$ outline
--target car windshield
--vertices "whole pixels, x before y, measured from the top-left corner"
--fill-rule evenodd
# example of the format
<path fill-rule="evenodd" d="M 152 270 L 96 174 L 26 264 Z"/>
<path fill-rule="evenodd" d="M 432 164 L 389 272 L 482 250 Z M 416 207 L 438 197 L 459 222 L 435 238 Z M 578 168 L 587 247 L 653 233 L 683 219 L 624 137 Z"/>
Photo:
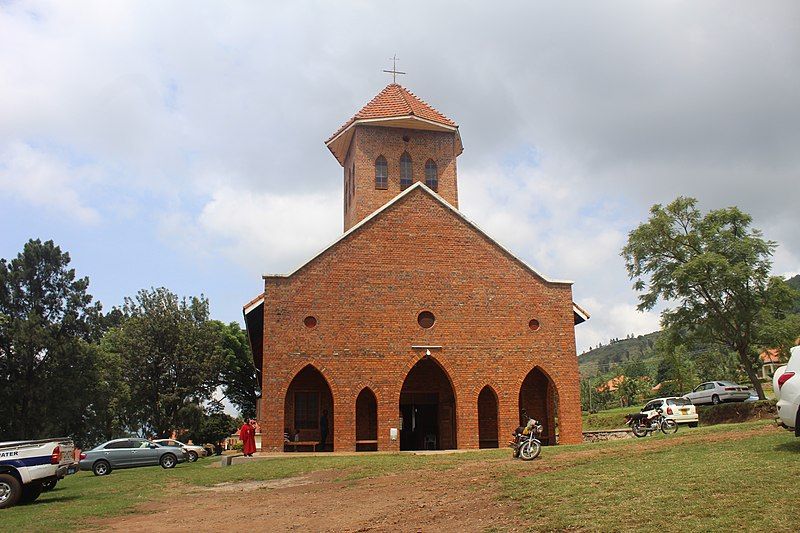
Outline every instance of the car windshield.
<path fill-rule="evenodd" d="M 690 401 L 688 399 L 682 398 L 671 398 L 667 400 L 667 404 L 671 406 L 683 406 L 692 405 Z"/>

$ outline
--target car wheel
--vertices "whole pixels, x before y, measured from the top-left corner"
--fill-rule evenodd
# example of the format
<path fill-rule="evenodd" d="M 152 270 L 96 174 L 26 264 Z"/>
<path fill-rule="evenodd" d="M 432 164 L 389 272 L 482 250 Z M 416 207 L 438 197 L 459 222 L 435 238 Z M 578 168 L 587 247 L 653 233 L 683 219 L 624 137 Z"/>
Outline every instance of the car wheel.
<path fill-rule="evenodd" d="M 198 459 L 199 458 L 197 452 L 193 451 L 189 451 L 188 454 L 188 461 L 191 462 L 196 462 Z"/>
<path fill-rule="evenodd" d="M 163 455 L 160 460 L 160 464 L 162 468 L 167 469 L 174 468 L 177 462 L 176 458 L 172 453 L 168 453 Z"/>
<path fill-rule="evenodd" d="M 694 428 L 698 427 L 698 422 L 691 422 L 687 424 L 690 428 Z"/>
<path fill-rule="evenodd" d="M 107 461 L 103 460 L 98 460 L 100 461 L 96 461 L 92 467 L 92 470 L 95 476 L 103 476 L 108 475 L 111 471 L 110 465 Z"/>
<path fill-rule="evenodd" d="M 43 492 L 47 492 L 52 490 L 54 489 L 56 485 L 58 480 L 56 479 L 52 479 L 45 481 L 41 484 Z"/>
<path fill-rule="evenodd" d="M 10 474 L 0 474 L 0 509 L 11 507 L 15 505 L 20 499 L 22 492 L 22 487 L 20 482 L 17 478 Z"/>
<path fill-rule="evenodd" d="M 721 403 L 720 399 L 718 395 L 714 394 L 712 397 L 712 404 L 717 405 Z"/>
<path fill-rule="evenodd" d="M 22 494 L 20 499 L 20 503 L 31 503 L 35 501 L 42 493 L 42 483 L 30 483 L 23 486 L 22 490 Z"/>

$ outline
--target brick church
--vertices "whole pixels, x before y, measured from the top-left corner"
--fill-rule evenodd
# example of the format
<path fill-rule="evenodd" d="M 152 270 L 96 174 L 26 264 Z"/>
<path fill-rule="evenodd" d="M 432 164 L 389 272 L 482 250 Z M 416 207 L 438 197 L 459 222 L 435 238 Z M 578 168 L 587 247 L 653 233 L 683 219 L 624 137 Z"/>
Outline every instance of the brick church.
<path fill-rule="evenodd" d="M 259 410 L 263 450 L 284 450 L 284 430 L 306 442 L 326 440 L 321 449 L 340 451 L 365 450 L 463 449 L 505 446 L 524 409 L 543 423 L 545 444 L 576 443 L 582 440 L 579 378 L 573 327 L 589 318 L 573 301 L 571 282 L 546 277 L 502 247 L 458 210 L 457 157 L 464 151 L 457 124 L 398 84 L 391 83 L 337 131 L 325 144 L 343 168 L 344 232 L 339 239 L 289 275 L 264 275 L 264 292 L 244 307 L 245 321 L 262 389 Z"/>

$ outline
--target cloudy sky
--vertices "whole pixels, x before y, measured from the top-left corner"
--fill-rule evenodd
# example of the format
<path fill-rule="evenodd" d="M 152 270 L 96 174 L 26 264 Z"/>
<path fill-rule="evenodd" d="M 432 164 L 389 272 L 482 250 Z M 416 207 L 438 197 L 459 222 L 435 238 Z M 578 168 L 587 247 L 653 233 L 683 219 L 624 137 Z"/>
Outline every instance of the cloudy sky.
<path fill-rule="evenodd" d="M 797 186 L 800 175 L 800 4 L 796 2 L 675 1 L 555 2 L 282 2 L 29 2 L 0 0 L 0 257 L 14 257 L 28 238 L 52 239 L 69 252 L 79 273 L 91 277 L 91 291 L 108 309 L 141 288 L 164 285 L 181 294 L 207 294 L 215 319 L 241 320 L 241 305 L 262 290 L 260 274 L 291 271 L 342 233 L 342 174 L 323 141 L 391 80 L 382 71 L 396 52 L 403 84 L 459 123 L 465 150 L 459 161 L 460 209 L 511 250 L 550 277 L 575 279 L 574 296 L 594 316 L 577 330 L 579 352 L 606 339 L 657 330 L 658 315 L 638 313 L 619 253 L 629 231 L 646 218 L 649 206 L 685 195 L 698 197 L 704 210 L 738 204 L 780 246 L 774 260 L 777 275 L 800 272 L 800 233 Z"/>

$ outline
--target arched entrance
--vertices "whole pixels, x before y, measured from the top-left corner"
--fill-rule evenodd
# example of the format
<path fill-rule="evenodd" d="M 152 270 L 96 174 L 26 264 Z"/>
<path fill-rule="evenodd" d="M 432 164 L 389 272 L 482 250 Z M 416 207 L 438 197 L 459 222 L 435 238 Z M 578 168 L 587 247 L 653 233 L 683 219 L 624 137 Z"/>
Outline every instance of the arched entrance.
<path fill-rule="evenodd" d="M 400 450 L 441 449 L 456 449 L 455 396 L 449 376 L 434 358 L 426 357 L 417 362 L 405 378 L 400 395 L 400 413 L 401 419 Z"/>
<path fill-rule="evenodd" d="M 296 440 L 310 443 L 317 442 L 316 451 L 333 451 L 334 431 L 333 400 L 331 390 L 324 376 L 312 365 L 308 365 L 298 372 L 288 387 L 285 399 L 284 412 L 284 428 L 289 434 L 291 439 L 295 440 L 294 434 L 298 433 Z"/>
<path fill-rule="evenodd" d="M 495 392 L 491 387 L 487 385 L 481 391 L 478 397 L 478 422 L 479 444 L 479 448 L 499 448 L 498 429 L 498 400 Z"/>
<path fill-rule="evenodd" d="M 370 388 L 364 388 L 359 394 L 356 401 L 356 451 L 377 451 L 377 404 L 376 397 Z"/>
<path fill-rule="evenodd" d="M 523 418 L 523 409 L 531 417 L 539 421 L 543 427 L 541 440 L 543 444 L 556 444 L 557 412 L 558 399 L 556 387 L 552 381 L 538 366 L 528 373 L 523 382 L 519 394 L 520 424 L 525 424 L 528 420 Z"/>

